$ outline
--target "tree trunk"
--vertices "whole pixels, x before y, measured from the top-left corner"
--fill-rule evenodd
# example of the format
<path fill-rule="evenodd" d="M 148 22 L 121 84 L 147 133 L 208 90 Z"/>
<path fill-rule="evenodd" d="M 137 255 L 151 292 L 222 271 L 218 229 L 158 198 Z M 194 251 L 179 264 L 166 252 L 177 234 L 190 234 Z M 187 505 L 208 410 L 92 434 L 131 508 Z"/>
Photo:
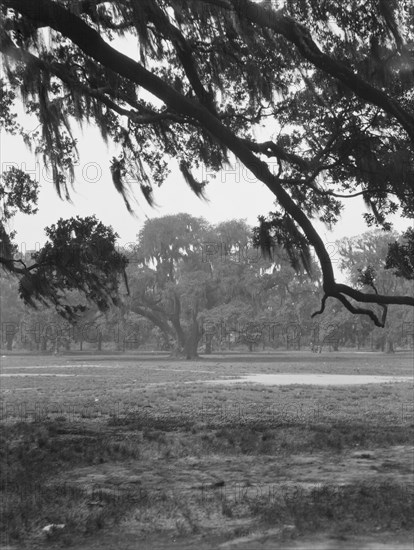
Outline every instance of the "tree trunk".
<path fill-rule="evenodd" d="M 198 357 L 198 344 L 200 337 L 200 332 L 198 322 L 194 319 L 189 331 L 188 335 L 187 335 L 184 348 L 185 354 L 187 360 L 193 359 Z"/>
<path fill-rule="evenodd" d="M 14 333 L 6 333 L 6 348 L 8 351 L 12 351 L 13 347 Z"/>
<path fill-rule="evenodd" d="M 170 355 L 170 356 L 174 358 L 184 358 L 188 360 L 194 359 L 198 357 L 198 339 L 191 336 L 189 336 L 185 343 L 184 347 L 180 346 L 177 342 Z"/>
<path fill-rule="evenodd" d="M 187 360 L 190 360 L 198 357 L 198 338 L 194 335 L 192 334 L 188 339 L 186 343 L 185 350 L 185 356 Z"/>
<path fill-rule="evenodd" d="M 175 344 L 172 350 L 171 349 L 170 357 L 175 358 L 179 358 L 184 356 L 184 353 L 182 349 L 178 344 Z"/>
<path fill-rule="evenodd" d="M 41 340 L 41 351 L 46 351 L 47 349 L 47 340 L 44 336 Z"/>
<path fill-rule="evenodd" d="M 394 343 L 392 337 L 389 336 L 386 338 L 385 353 L 390 354 L 395 352 L 394 347 Z"/>
<path fill-rule="evenodd" d="M 198 357 L 198 344 L 200 340 L 201 334 L 195 311 L 192 311 L 192 321 L 188 330 L 184 330 L 181 324 L 179 316 L 177 314 L 172 321 L 173 328 L 175 335 L 175 348 L 172 354 L 174 356 L 183 356 L 188 360 Z"/>
<path fill-rule="evenodd" d="M 212 350 L 212 335 L 210 334 L 206 334 L 205 350 L 205 354 L 211 354 Z"/>

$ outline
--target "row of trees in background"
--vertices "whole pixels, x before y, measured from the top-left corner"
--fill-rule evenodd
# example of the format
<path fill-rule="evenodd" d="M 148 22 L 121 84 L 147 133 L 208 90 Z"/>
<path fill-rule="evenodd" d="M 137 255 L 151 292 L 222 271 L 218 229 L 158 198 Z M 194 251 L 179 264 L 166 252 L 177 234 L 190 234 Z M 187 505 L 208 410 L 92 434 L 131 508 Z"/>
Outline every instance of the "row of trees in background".
<path fill-rule="evenodd" d="M 18 282 L 12 275 L 2 278 L 0 291 L 2 298 L 2 347 L 9 349 L 53 350 L 88 349 L 103 350 L 148 349 L 167 350 L 174 354 L 192 358 L 201 350 L 207 353 L 241 346 L 250 350 L 284 347 L 297 349 L 311 345 L 315 350 L 325 345 L 337 350 L 339 345 L 358 348 L 367 347 L 392 351 L 395 345 L 406 346 L 412 341 L 412 312 L 408 306 L 391 306 L 389 310 L 385 328 L 380 330 L 365 316 L 354 316 L 335 300 L 328 301 L 324 315 L 312 321 L 311 315 L 317 310 L 323 293 L 321 271 L 312 259 L 311 276 L 302 269 L 294 269 L 283 247 L 274 246 L 271 257 L 261 257 L 260 249 L 253 247 L 253 231 L 243 220 L 233 220 L 213 225 L 188 213 L 149 220 L 145 223 L 133 248 L 116 251 L 110 249 L 112 261 L 115 257 L 119 289 L 117 298 L 100 304 L 93 300 L 91 280 L 99 284 L 98 267 L 109 269 L 110 263 L 94 231 L 80 233 L 79 225 L 66 223 L 66 242 L 62 237 L 62 225 L 56 224 L 52 238 L 59 234 L 59 262 L 64 256 L 67 266 L 77 265 L 80 253 L 84 261 L 91 254 L 91 272 L 83 275 L 86 293 L 73 286 L 67 272 L 58 273 L 68 306 L 68 311 L 39 304 L 37 310 L 23 304 L 19 296 Z M 397 234 L 378 230 L 337 242 L 331 256 L 352 285 L 364 290 L 384 294 L 410 294 L 413 283 L 383 266 L 390 241 L 403 246 L 403 239 Z M 39 263 L 39 257 L 53 256 L 54 246 L 50 242 L 30 261 Z M 104 229 L 88 217 L 88 228 Z M 76 239 L 82 233 L 82 241 Z"/>

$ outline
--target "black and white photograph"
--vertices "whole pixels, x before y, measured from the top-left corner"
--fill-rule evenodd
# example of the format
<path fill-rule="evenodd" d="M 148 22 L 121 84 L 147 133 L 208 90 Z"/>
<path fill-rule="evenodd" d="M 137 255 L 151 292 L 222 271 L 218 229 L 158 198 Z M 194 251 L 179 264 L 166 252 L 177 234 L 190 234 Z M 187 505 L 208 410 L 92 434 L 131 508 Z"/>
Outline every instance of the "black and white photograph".
<path fill-rule="evenodd" d="M 0 0 L 0 550 L 414 550 L 414 0 Z"/>

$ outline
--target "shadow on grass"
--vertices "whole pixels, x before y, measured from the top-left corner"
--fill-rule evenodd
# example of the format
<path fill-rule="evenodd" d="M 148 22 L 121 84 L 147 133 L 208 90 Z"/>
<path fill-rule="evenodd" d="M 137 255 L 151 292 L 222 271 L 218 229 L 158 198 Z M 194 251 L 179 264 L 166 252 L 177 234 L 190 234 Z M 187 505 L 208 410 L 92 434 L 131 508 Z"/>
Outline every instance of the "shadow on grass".
<path fill-rule="evenodd" d="M 64 422 L 22 423 L 0 426 L 1 497 L 0 502 L 3 533 L 12 541 L 34 541 L 44 526 L 50 524 L 64 524 L 66 528 L 50 535 L 49 539 L 64 544 L 79 540 L 100 530 L 117 524 L 132 514 L 147 515 L 155 525 L 159 517 L 175 518 L 174 528 L 178 534 L 200 533 L 203 529 L 206 502 L 190 505 L 188 500 L 169 494 L 154 504 L 140 491 L 134 500 L 120 492 L 103 491 L 92 493 L 81 488 L 59 486 L 59 475 L 78 467 L 144 461 L 158 455 L 159 465 L 174 468 L 173 460 L 197 456 L 214 456 L 266 455 L 278 458 L 296 454 L 327 453 L 327 457 L 356 447 L 370 448 L 412 444 L 413 425 L 400 426 L 350 423 L 311 424 L 280 422 L 272 426 L 269 422 L 257 421 L 210 423 L 183 416 L 169 419 L 135 415 L 123 419 L 113 418 L 91 425 Z M 240 518 L 262 525 L 292 524 L 299 533 L 329 527 L 339 532 L 381 527 L 407 529 L 413 526 L 413 489 L 396 485 L 362 486 L 347 486 L 334 495 L 322 487 L 302 494 L 300 498 L 286 498 L 249 500 L 240 510 L 240 503 L 227 502 L 214 495 L 211 505 L 223 522 Z"/>

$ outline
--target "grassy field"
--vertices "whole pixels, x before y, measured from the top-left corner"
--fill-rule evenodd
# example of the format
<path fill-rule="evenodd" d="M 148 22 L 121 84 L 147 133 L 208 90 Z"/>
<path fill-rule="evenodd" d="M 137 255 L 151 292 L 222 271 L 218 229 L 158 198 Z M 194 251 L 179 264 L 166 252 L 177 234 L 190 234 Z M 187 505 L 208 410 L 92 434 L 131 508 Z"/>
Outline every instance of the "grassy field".
<path fill-rule="evenodd" d="M 413 382 L 346 386 L 264 386 L 256 384 L 212 384 L 208 381 L 258 373 L 332 374 L 413 376 L 413 353 L 382 354 L 372 353 L 282 353 L 209 356 L 190 362 L 173 361 L 163 356 L 12 356 L 2 357 L 1 479 L 2 549 L 71 547 L 77 550 L 108 549 L 227 548 L 231 549 L 320 548 L 413 548 L 414 505 L 413 448 L 414 415 Z M 46 533 L 41 529 L 50 524 L 65 525 Z"/>

